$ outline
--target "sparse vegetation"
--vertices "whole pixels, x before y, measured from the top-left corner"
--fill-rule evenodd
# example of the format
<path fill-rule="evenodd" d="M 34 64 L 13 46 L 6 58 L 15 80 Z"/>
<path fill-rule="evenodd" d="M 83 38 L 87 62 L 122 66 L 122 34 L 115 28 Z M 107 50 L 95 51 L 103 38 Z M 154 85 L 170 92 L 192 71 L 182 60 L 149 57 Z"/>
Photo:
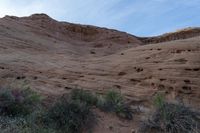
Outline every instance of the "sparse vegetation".
<path fill-rule="evenodd" d="M 1 88 L 0 91 L 0 129 L 1 133 L 53 133 L 48 129 L 44 129 L 39 126 L 41 124 L 38 124 L 41 113 L 42 108 L 41 105 L 41 96 L 29 88 L 30 87 L 23 87 L 14 89 L 9 87 L 10 88 Z"/>
<path fill-rule="evenodd" d="M 71 94 L 71 98 L 72 100 L 82 102 L 91 106 L 96 105 L 98 101 L 98 99 L 96 95 L 88 91 L 87 91 L 80 89 L 76 89 L 72 90 Z"/>
<path fill-rule="evenodd" d="M 46 128 L 45 126 L 45 128 L 41 125 L 34 122 L 36 121 L 29 121 L 28 118 L 17 117 L 13 117 L 1 116 L 0 119 L 0 132 L 3 133 L 59 133 L 55 131 L 57 130 L 55 130 L 50 128 Z"/>
<path fill-rule="evenodd" d="M 81 129 L 88 127 L 90 127 L 94 121 L 94 116 L 88 105 L 79 101 L 66 100 L 66 98 L 62 98 L 57 102 L 56 102 L 54 106 L 51 108 L 50 108 L 45 117 L 45 122 L 48 127 L 52 127 L 57 130 L 64 131 L 68 133 L 77 133 L 81 131 Z"/>
<path fill-rule="evenodd" d="M 154 101 L 155 101 L 156 109 L 155 111 L 149 120 L 145 122 L 142 128 L 141 132 L 147 133 L 151 132 L 158 133 L 198 133 L 200 132 L 200 114 L 181 104 L 168 103 L 165 101 L 163 96 L 159 95 L 157 95 Z"/>
<path fill-rule="evenodd" d="M 13 89 L 8 88 L 4 89 L 1 89 L 0 92 L 0 112 L 2 115 L 9 116 L 24 116 L 29 114 L 38 108 L 39 106 L 40 99 L 41 97 L 36 93 L 29 88 L 17 89 Z"/>
<path fill-rule="evenodd" d="M 2 133 L 66 133 L 77 133 L 82 131 L 86 129 L 91 130 L 95 122 L 95 116 L 90 108 L 96 107 L 104 111 L 109 112 L 114 112 L 120 117 L 127 119 L 132 119 L 132 112 L 129 106 L 125 104 L 123 97 L 119 92 L 113 90 L 109 91 L 104 95 L 99 95 L 86 91 L 79 89 L 71 90 L 73 91 L 69 94 L 64 95 L 56 101 L 54 105 L 45 109 L 45 108 L 41 106 L 41 97 L 37 93 L 33 91 L 29 88 L 17 89 L 0 89 L 0 129 Z"/>
<path fill-rule="evenodd" d="M 123 98 L 121 94 L 121 93 L 118 92 L 113 90 L 109 90 L 103 97 L 104 98 L 103 100 L 103 104 L 100 106 L 102 106 L 101 108 L 106 111 L 115 111 L 118 107 L 119 105 L 123 103 Z"/>
<path fill-rule="evenodd" d="M 126 104 L 125 105 L 124 99 L 120 92 L 115 91 L 113 90 L 109 90 L 105 95 L 100 98 L 98 103 L 98 107 L 103 110 L 109 112 L 114 112 L 118 115 L 117 116 L 127 119 L 132 119 L 132 111 L 130 107 Z"/>
<path fill-rule="evenodd" d="M 0 129 L 2 133 L 66 133 L 78 133 L 84 130 L 91 130 L 94 124 L 96 119 L 94 114 L 91 109 L 92 107 L 96 107 L 104 111 L 109 112 L 114 112 L 118 116 L 122 118 L 128 119 L 132 119 L 133 112 L 129 105 L 125 103 L 125 101 L 121 93 L 117 91 L 110 90 L 103 95 L 99 95 L 86 91 L 78 89 L 74 90 L 69 94 L 64 95 L 56 101 L 54 105 L 45 109 L 41 106 L 41 97 L 37 93 L 33 91 L 29 88 L 17 89 L 9 89 L 0 89 Z M 140 132 L 147 133 L 155 132 L 162 133 L 200 133 L 200 113 L 191 109 L 187 107 L 182 104 L 169 103 L 165 101 L 164 96 L 159 94 L 154 98 L 155 111 L 151 117 L 144 123 Z"/>
<path fill-rule="evenodd" d="M 64 132 L 71 133 L 76 133 L 80 132 L 84 128 L 91 127 L 94 122 L 95 118 L 91 110 L 89 105 L 96 103 L 92 102 L 92 94 L 86 92 L 81 90 L 77 90 L 72 92 L 70 96 L 66 95 L 62 97 L 51 107 L 45 109 L 40 106 L 41 101 L 40 100 L 40 96 L 35 92 L 30 90 L 30 88 L 25 89 L 0 89 L 0 109 L 1 113 L 0 117 L 0 128 L 1 132 L 6 133 L 66 133 Z"/>
<path fill-rule="evenodd" d="M 125 105 L 124 99 L 121 93 L 117 91 L 111 90 L 110 90 L 103 95 L 99 95 L 91 93 L 91 92 L 80 89 L 76 89 L 71 92 L 71 96 L 72 100 L 78 101 L 84 103 L 85 103 L 90 106 L 95 106 L 100 109 L 107 112 L 115 112 L 119 117 L 127 119 L 132 119 L 132 111 L 130 107 L 126 104 Z"/>
<path fill-rule="evenodd" d="M 155 97 L 153 102 L 155 107 L 158 108 L 163 108 L 163 107 L 165 103 L 165 99 L 163 94 L 157 94 L 156 97 Z"/>

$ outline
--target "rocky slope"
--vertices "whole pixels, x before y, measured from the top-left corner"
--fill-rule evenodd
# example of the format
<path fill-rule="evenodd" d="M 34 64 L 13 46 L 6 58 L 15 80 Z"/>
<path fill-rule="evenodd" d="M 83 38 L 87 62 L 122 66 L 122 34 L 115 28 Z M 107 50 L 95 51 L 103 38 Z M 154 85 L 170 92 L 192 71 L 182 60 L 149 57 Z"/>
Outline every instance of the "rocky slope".
<path fill-rule="evenodd" d="M 190 104 L 195 107 L 199 107 L 200 99 L 200 41 L 199 28 L 180 32 L 181 34 L 177 33 L 173 33 L 158 37 L 154 37 L 153 40 L 168 41 L 159 44 L 158 41 L 152 41 L 153 44 L 145 45 L 148 41 L 123 32 L 92 26 L 73 24 L 65 22 L 59 22 L 44 14 L 35 14 L 35 15 L 20 18 L 11 16 L 7 16 L 0 19 L 0 84 L 3 85 L 12 82 L 18 82 L 25 81 L 29 83 L 31 87 L 45 95 L 51 97 L 57 96 L 69 91 L 74 88 L 81 88 L 103 93 L 108 89 L 118 89 L 123 93 L 132 105 L 148 108 L 153 96 L 159 92 L 165 93 L 169 100 L 180 100 Z M 105 116 L 101 111 L 100 116 L 100 124 L 96 127 L 95 132 L 128 132 L 137 125 L 138 121 L 126 122 L 120 120 L 111 115 Z M 116 127 L 112 130 L 109 130 L 108 126 Z M 174 41 L 173 36 L 177 39 L 185 39 Z"/>
<path fill-rule="evenodd" d="M 44 14 L 35 14 L 28 17 L 24 17 L 20 18 L 16 17 L 8 16 L 5 17 L 0 20 L 0 25 L 1 35 L 8 38 L 14 39 L 22 42 L 20 45 L 25 48 L 29 44 L 29 47 L 37 47 L 41 50 L 49 49 L 49 51 L 53 50 L 58 49 L 60 53 L 65 52 L 63 53 L 78 55 L 78 56 L 94 54 L 96 53 L 96 56 L 101 55 L 108 55 L 114 53 L 123 49 L 126 49 L 133 46 L 138 46 L 142 44 L 142 42 L 132 35 L 114 30 L 110 30 L 105 28 L 101 28 L 93 26 L 73 24 L 65 22 L 59 22 L 55 20 Z M 30 45 L 32 43 L 37 43 L 37 45 Z M 68 50 L 65 48 L 60 47 L 69 47 Z"/>
<path fill-rule="evenodd" d="M 151 37 L 145 37 L 139 39 L 146 44 L 158 43 L 163 42 L 172 41 L 176 40 L 185 39 L 193 37 L 200 36 L 200 28 L 198 27 L 194 28 L 187 28 L 179 30 L 178 30 L 175 32 L 167 33 L 159 36 Z"/>

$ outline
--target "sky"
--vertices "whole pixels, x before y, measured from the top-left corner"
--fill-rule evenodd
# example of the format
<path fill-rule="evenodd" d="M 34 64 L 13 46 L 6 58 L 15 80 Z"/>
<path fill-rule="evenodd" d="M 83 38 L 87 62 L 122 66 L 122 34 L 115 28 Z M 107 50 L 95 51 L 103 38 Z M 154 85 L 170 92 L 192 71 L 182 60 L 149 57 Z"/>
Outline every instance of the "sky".
<path fill-rule="evenodd" d="M 137 36 L 152 36 L 162 34 L 168 32 L 175 31 L 178 29 L 189 27 L 200 27 L 200 0 L 0 0 L 0 17 L 7 15 L 20 16 L 28 16 L 35 13 L 44 13 L 57 20 L 62 21 L 72 22 L 73 23 L 86 24 L 115 29 L 122 31 L 124 31 Z"/>

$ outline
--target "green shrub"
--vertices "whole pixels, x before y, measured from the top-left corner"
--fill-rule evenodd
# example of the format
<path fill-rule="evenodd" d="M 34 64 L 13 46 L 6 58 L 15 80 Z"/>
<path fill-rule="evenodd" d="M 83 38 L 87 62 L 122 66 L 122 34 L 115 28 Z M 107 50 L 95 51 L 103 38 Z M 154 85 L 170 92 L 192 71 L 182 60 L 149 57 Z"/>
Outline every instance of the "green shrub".
<path fill-rule="evenodd" d="M 119 117 L 126 119 L 131 120 L 133 119 L 133 112 L 129 105 L 123 104 L 121 104 L 117 106 L 115 110 L 116 113 L 118 117 Z"/>
<path fill-rule="evenodd" d="M 35 121 L 29 122 L 26 118 L 16 117 L 0 116 L 0 132 L 3 133 L 58 133 L 57 131 L 49 128 L 45 128 L 40 125 L 37 125 L 37 124 L 33 122 Z"/>
<path fill-rule="evenodd" d="M 118 106 L 122 104 L 123 102 L 123 98 L 121 94 L 122 93 L 116 92 L 118 91 L 109 90 L 105 95 L 101 97 L 100 102 L 98 104 L 98 108 L 99 106 L 102 110 L 110 112 L 114 112 Z"/>
<path fill-rule="evenodd" d="M 162 108 L 163 107 L 165 103 L 165 99 L 163 94 L 157 94 L 155 97 L 153 103 L 154 101 L 154 106 L 157 108 Z"/>
<path fill-rule="evenodd" d="M 107 91 L 105 95 L 101 96 L 97 96 L 97 95 L 90 92 L 91 91 L 87 91 L 80 89 L 74 89 L 76 90 L 72 90 L 72 92 L 70 94 L 71 98 L 73 101 L 77 101 L 83 103 L 85 103 L 90 106 L 95 106 L 99 108 L 104 111 L 110 112 L 114 112 L 118 115 L 117 116 L 127 119 L 132 119 L 132 111 L 129 106 L 124 103 L 124 101 L 123 96 L 119 92 L 111 90 Z"/>
<path fill-rule="evenodd" d="M 174 104 L 165 102 L 160 96 L 159 96 L 156 101 L 160 104 L 156 104 L 156 110 L 148 121 L 145 122 L 141 128 L 141 132 L 147 133 L 151 132 L 158 133 L 164 132 L 162 133 L 199 133 L 200 131 L 200 113 L 198 112 L 196 112 L 185 106 L 180 104 Z"/>
<path fill-rule="evenodd" d="M 132 113 L 133 113 L 130 107 L 126 104 L 125 103 L 122 95 L 120 94 L 122 93 L 116 92 L 118 91 L 109 90 L 105 95 L 99 98 L 98 104 L 97 104 L 99 108 L 103 110 L 103 111 L 114 112 L 118 115 L 117 116 L 127 119 L 132 119 Z"/>
<path fill-rule="evenodd" d="M 0 129 L 1 133 L 67 133 L 77 133 L 83 130 L 88 129 L 92 129 L 93 124 L 95 124 L 95 117 L 91 110 L 91 107 L 94 106 L 98 107 L 103 110 L 107 111 L 114 112 L 120 117 L 128 119 L 132 119 L 132 112 L 129 106 L 125 104 L 121 93 L 113 91 L 108 91 L 104 96 L 99 96 L 88 91 L 80 90 L 74 90 L 68 95 L 64 95 L 51 107 L 45 109 L 40 106 L 41 101 L 41 97 L 36 93 L 30 90 L 31 89 L 27 88 L 23 89 L 0 89 Z"/>
<path fill-rule="evenodd" d="M 92 106 L 97 104 L 98 99 L 96 95 L 91 93 L 91 92 L 80 89 L 74 89 L 73 91 L 72 89 L 71 95 L 70 93 L 71 97 L 72 100 L 82 102 Z"/>
<path fill-rule="evenodd" d="M 39 98 L 41 98 L 37 93 L 33 91 L 29 88 L 23 89 L 11 89 L 7 88 L 9 89 L 0 89 L 0 112 L 2 115 L 11 116 L 24 116 L 29 114 L 35 110 L 36 110 L 41 99 Z"/>
<path fill-rule="evenodd" d="M 21 127 L 25 125 L 26 123 L 25 119 L 24 118 L 16 117 L 12 118 L 7 116 L 0 116 L 0 129 L 1 133 L 19 133 L 21 129 Z"/>
<path fill-rule="evenodd" d="M 75 101 L 67 100 L 66 98 L 62 98 L 51 108 L 50 108 L 45 117 L 45 122 L 48 127 L 52 127 L 58 130 L 62 130 L 63 132 L 72 133 L 76 133 L 80 132 L 83 128 L 90 127 L 91 125 L 94 121 L 94 116 L 90 109 L 90 108 L 86 103 L 82 103 L 79 101 Z"/>
<path fill-rule="evenodd" d="M 40 95 L 33 91 L 28 87 L 23 87 L 20 89 L 7 88 L 5 89 L 0 89 L 0 132 L 3 133 L 56 133 L 54 130 L 47 128 L 42 127 L 42 123 L 39 123 L 43 110 L 41 106 L 41 99 Z"/>

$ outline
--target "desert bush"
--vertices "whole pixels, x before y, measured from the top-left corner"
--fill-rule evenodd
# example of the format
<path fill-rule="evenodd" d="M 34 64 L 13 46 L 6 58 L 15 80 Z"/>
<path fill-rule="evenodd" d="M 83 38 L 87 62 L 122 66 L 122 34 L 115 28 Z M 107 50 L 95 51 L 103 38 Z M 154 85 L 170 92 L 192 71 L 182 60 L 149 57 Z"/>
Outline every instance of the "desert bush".
<path fill-rule="evenodd" d="M 118 117 L 130 120 L 134 119 L 133 118 L 133 112 L 129 105 L 125 104 L 120 104 L 122 105 L 118 105 L 115 110 L 116 113 Z"/>
<path fill-rule="evenodd" d="M 0 129 L 1 133 L 20 133 L 21 128 L 22 129 L 21 127 L 27 124 L 26 123 L 26 122 L 24 118 L 16 117 L 12 118 L 7 116 L 0 116 Z"/>
<path fill-rule="evenodd" d="M 70 94 L 72 100 L 87 104 L 87 105 L 91 106 L 95 106 L 99 108 L 104 111 L 110 112 L 114 112 L 118 115 L 117 116 L 128 119 L 132 119 L 132 111 L 128 105 L 124 103 L 124 100 L 122 94 L 118 92 L 113 90 L 109 90 L 109 91 L 104 94 L 106 95 L 99 95 L 89 92 L 91 91 L 87 91 L 80 89 L 74 89 Z"/>
<path fill-rule="evenodd" d="M 87 91 L 80 89 L 76 89 L 72 90 L 72 91 L 70 95 L 72 100 L 82 102 L 87 104 L 88 105 L 93 106 L 93 105 L 95 106 L 97 104 L 98 100 L 97 96 L 94 94 L 88 91 Z"/>
<path fill-rule="evenodd" d="M 167 133 L 195 133 L 200 132 L 200 116 L 199 112 L 193 110 L 187 107 L 182 104 L 177 104 L 169 103 L 165 102 L 161 96 L 157 96 L 156 101 L 156 109 L 155 111 L 149 120 L 144 123 L 143 124 L 141 131 L 141 132 L 148 133 L 151 131 L 155 133 L 157 132 L 160 133 L 160 132 Z"/>
<path fill-rule="evenodd" d="M 67 133 L 77 133 L 83 130 L 91 130 L 93 126 L 96 122 L 95 116 L 91 110 L 92 106 L 95 106 L 105 111 L 114 112 L 120 117 L 128 119 L 132 119 L 132 114 L 131 110 L 128 105 L 125 104 L 123 98 L 121 94 L 115 91 L 110 91 L 103 95 L 99 95 L 89 92 L 90 91 L 78 90 L 79 89 L 74 90 L 69 94 L 64 95 L 60 98 L 50 107 L 45 108 L 41 106 L 41 97 L 36 93 L 28 88 L 22 89 L 0 89 L 0 131 L 3 133 Z"/>
<path fill-rule="evenodd" d="M 23 87 L 19 89 L 7 88 L 0 89 L 0 129 L 1 133 L 50 133 L 54 133 L 49 129 L 45 129 L 41 128 L 37 122 L 39 117 L 40 117 L 39 112 L 42 112 L 42 108 L 40 104 L 42 99 L 40 95 L 33 91 L 28 87 Z"/>
<path fill-rule="evenodd" d="M 29 114 L 35 110 L 36 110 L 40 102 L 41 97 L 35 92 L 30 89 L 31 88 L 17 89 L 13 89 L 8 88 L 4 89 L 0 89 L 0 112 L 2 115 L 11 116 L 24 116 Z"/>
<path fill-rule="evenodd" d="M 154 97 L 153 102 L 154 106 L 157 108 L 163 108 L 163 107 L 165 103 L 165 98 L 163 94 L 158 94 Z"/>
<path fill-rule="evenodd" d="M 133 113 L 129 105 L 124 102 L 124 99 L 121 93 L 113 90 L 109 90 L 105 95 L 99 98 L 97 106 L 102 110 L 105 111 L 110 112 L 114 112 L 118 115 L 117 116 L 127 119 L 132 119 L 132 115 Z"/>
<path fill-rule="evenodd" d="M 53 128 L 64 132 L 71 133 L 76 133 L 80 132 L 83 128 L 91 127 L 91 126 L 94 122 L 95 118 L 93 114 L 90 109 L 90 105 L 89 107 L 86 103 L 82 103 L 79 101 L 75 101 L 69 100 L 65 98 L 61 98 L 58 102 L 56 102 L 54 106 L 51 108 L 49 110 L 45 116 L 44 120 L 46 125 L 49 127 L 53 127 Z"/>
<path fill-rule="evenodd" d="M 57 130 L 54 130 L 49 128 L 45 128 L 38 124 L 38 125 L 32 121 L 31 122 L 26 119 L 27 118 L 17 117 L 12 117 L 4 116 L 0 116 L 0 132 L 3 133 L 59 133 L 55 131 Z"/>
<path fill-rule="evenodd" d="M 106 111 L 110 112 L 114 112 L 118 106 L 122 104 L 123 102 L 123 98 L 121 94 L 121 93 L 118 92 L 113 90 L 109 90 L 109 91 L 105 93 L 105 95 L 99 98 L 98 107 L 103 110 Z"/>

